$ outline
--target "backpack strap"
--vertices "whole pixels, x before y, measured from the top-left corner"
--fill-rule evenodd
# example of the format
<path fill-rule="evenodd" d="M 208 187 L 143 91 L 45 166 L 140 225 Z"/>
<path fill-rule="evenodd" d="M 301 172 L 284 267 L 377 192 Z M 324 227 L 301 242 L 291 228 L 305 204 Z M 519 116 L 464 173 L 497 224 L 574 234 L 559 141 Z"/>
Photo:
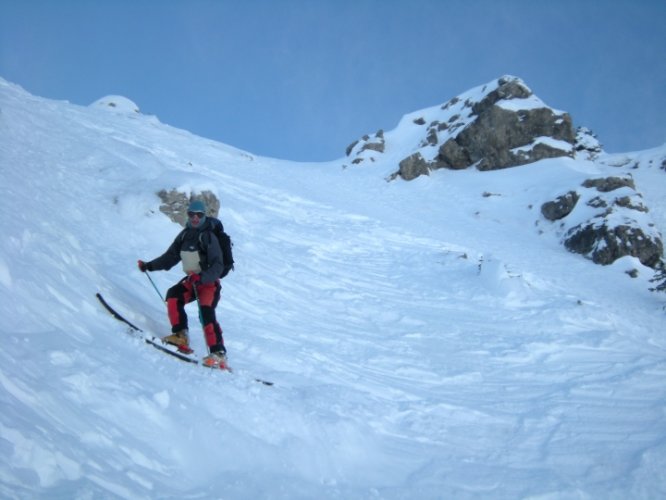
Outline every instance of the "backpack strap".
<path fill-rule="evenodd" d="M 210 229 L 205 231 L 200 232 L 198 242 L 199 240 L 199 250 L 202 251 L 206 248 L 206 243 L 204 240 L 204 235 L 208 235 L 208 239 L 207 243 L 210 243 L 213 231 L 214 230 Z"/>

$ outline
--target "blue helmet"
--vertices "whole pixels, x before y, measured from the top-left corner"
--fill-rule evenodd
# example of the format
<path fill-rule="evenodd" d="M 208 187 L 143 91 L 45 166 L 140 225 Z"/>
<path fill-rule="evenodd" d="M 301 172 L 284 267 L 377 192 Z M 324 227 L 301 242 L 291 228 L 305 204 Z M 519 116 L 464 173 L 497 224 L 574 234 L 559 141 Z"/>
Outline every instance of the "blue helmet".
<path fill-rule="evenodd" d="M 206 220 L 206 207 L 204 202 L 200 200 L 194 200 L 189 203 L 188 209 L 188 218 L 187 225 L 188 227 L 201 228 Z M 197 217 L 195 215 L 195 214 L 204 214 Z"/>
<path fill-rule="evenodd" d="M 188 207 L 188 212 L 206 213 L 206 207 L 205 203 L 201 200 L 195 200 L 191 201 Z"/>

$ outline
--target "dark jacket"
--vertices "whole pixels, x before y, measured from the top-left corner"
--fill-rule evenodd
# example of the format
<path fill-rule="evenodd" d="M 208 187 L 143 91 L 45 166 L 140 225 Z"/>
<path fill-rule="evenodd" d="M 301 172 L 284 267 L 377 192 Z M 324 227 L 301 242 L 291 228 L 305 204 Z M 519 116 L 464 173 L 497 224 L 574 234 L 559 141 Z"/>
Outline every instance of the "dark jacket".
<path fill-rule="evenodd" d="M 222 253 L 218 240 L 211 232 L 211 221 L 207 218 L 200 228 L 187 227 L 179 233 L 164 254 L 146 264 L 153 270 L 168 270 L 181 261 L 181 251 L 193 251 L 198 250 L 200 261 L 202 283 L 207 284 L 215 282 L 220 276 L 224 268 Z"/>

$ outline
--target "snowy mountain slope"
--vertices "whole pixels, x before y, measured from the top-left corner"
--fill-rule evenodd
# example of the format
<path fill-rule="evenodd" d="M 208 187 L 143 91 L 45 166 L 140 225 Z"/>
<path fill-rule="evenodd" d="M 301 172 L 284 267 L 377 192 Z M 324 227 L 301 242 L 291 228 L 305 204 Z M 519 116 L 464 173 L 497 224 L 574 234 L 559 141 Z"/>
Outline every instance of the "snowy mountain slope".
<path fill-rule="evenodd" d="M 666 493 L 666 405 L 663 295 L 648 292 L 651 271 L 630 258 L 604 268 L 563 250 L 556 230 L 539 217 L 540 203 L 591 174 L 631 169 L 640 190 L 650 197 L 655 222 L 664 234 L 663 171 L 648 160 L 663 154 L 663 148 L 624 156 L 643 161 L 638 169 L 613 157 L 597 163 L 560 159 L 497 172 L 440 171 L 408 183 L 382 181 L 388 165 L 344 170 L 341 162 L 300 164 L 258 157 L 161 124 L 156 118 L 44 100 L 0 79 L 0 159 L 3 238 L 0 242 L 0 330 L 6 346 L 0 353 L 0 496 L 8 498 L 506 498 L 548 496 L 556 498 L 655 498 Z M 235 243 L 236 271 L 226 278 L 218 312 L 236 375 L 212 373 L 173 360 L 143 345 L 100 308 L 93 295 L 98 291 L 132 321 L 159 334 L 167 330 L 164 308 L 147 279 L 136 268 L 136 260 L 161 254 L 179 229 L 158 211 L 157 189 L 213 190 L 221 200 L 221 216 Z M 180 277 L 176 270 L 151 275 L 162 291 Z M 277 382 L 270 388 L 252 382 L 255 375 Z M 194 348 L 203 352 L 203 339 L 193 335 Z M 624 274 L 631 267 L 640 270 L 635 280 Z M 190 307 L 192 329 L 196 331 L 196 310 Z"/>

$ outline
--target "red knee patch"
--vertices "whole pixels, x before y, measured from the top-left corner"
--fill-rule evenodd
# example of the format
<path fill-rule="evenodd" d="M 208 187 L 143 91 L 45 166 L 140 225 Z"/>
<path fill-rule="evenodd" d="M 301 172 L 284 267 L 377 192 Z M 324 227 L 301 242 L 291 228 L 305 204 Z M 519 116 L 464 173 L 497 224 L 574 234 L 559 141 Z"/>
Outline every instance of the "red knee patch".
<path fill-rule="evenodd" d="M 172 325 L 178 325 L 180 322 L 180 316 L 178 308 L 178 303 L 177 299 L 173 298 L 167 300 L 167 309 L 169 320 Z"/>

